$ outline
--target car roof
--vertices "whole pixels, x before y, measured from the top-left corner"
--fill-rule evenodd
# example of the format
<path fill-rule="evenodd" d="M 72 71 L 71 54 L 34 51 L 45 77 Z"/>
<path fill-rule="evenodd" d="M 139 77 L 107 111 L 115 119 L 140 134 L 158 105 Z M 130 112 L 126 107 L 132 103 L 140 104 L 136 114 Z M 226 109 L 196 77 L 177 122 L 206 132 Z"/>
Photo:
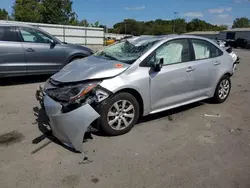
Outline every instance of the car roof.
<path fill-rule="evenodd" d="M 210 39 L 198 36 L 192 35 L 183 35 L 172 34 L 168 35 L 156 35 L 154 36 L 150 35 L 146 35 L 133 37 L 126 39 L 123 40 L 128 41 L 131 43 L 135 45 L 139 45 L 145 43 L 151 42 L 155 42 L 166 41 L 171 39 L 186 38 L 199 39 L 204 40 L 211 41 Z"/>
<path fill-rule="evenodd" d="M 36 27 L 27 24 L 17 23 L 19 22 L 14 22 L 0 21 L 0 26 L 9 26 L 24 27 L 34 28 Z"/>
<path fill-rule="evenodd" d="M 126 40 L 130 41 L 128 42 L 137 43 L 143 42 L 146 41 L 144 42 L 149 41 L 157 41 L 171 38 L 171 36 L 176 36 L 174 35 L 158 35 L 160 36 L 154 35 L 144 35 L 140 36 L 135 36 L 130 38 L 124 39 Z"/>

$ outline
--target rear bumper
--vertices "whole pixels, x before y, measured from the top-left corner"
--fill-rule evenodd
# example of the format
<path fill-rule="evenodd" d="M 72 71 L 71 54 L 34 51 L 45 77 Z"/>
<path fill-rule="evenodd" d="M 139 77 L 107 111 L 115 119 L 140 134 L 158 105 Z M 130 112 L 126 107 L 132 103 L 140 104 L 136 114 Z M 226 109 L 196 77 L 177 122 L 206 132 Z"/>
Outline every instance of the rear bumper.
<path fill-rule="evenodd" d="M 72 146 L 78 151 L 83 152 L 83 139 L 84 135 L 91 123 L 95 120 L 100 116 L 89 104 L 85 104 L 78 108 L 64 114 L 62 111 L 63 106 L 58 102 L 55 101 L 43 92 L 41 88 L 36 93 L 36 97 L 45 110 L 48 116 L 50 121 L 50 125 L 53 135 L 63 143 L 68 146 Z"/>

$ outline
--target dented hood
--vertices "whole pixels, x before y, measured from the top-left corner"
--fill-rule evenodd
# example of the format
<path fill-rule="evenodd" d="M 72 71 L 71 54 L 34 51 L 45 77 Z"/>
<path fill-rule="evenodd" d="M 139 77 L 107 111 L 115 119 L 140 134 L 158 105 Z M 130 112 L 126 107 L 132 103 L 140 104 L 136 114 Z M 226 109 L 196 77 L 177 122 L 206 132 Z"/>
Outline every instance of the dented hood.
<path fill-rule="evenodd" d="M 118 61 L 110 60 L 99 57 L 93 56 L 89 56 L 89 57 L 82 59 L 77 60 L 70 63 L 63 68 L 57 73 L 51 77 L 53 80 L 61 82 L 75 82 L 87 80 L 92 79 L 97 79 L 113 77 L 121 73 L 125 70 L 131 65 L 123 63 L 122 63 Z"/>

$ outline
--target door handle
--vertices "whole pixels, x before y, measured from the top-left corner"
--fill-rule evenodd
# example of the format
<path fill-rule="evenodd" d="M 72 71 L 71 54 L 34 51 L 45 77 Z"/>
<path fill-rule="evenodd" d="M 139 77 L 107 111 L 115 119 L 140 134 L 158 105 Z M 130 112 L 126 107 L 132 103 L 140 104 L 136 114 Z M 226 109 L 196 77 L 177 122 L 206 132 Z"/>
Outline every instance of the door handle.
<path fill-rule="evenodd" d="M 34 52 L 35 50 L 31 48 L 26 49 L 27 52 Z"/>
<path fill-rule="evenodd" d="M 215 61 L 217 62 L 214 62 L 214 66 L 217 66 L 221 64 L 219 61 Z"/>
<path fill-rule="evenodd" d="M 189 66 L 186 70 L 186 72 L 191 72 L 195 70 L 195 68 L 194 68 L 190 66 L 190 68 Z"/>

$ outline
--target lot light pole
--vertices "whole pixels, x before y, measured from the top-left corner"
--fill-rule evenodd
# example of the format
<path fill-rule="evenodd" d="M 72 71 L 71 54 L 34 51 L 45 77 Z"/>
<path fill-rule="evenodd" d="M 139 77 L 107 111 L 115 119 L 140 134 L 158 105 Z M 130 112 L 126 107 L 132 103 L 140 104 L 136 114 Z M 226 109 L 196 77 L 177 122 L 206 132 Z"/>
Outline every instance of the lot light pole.
<path fill-rule="evenodd" d="M 173 29 L 173 33 L 175 33 L 175 21 L 177 20 L 175 20 L 177 17 L 178 12 L 174 12 L 174 20 Z"/>

